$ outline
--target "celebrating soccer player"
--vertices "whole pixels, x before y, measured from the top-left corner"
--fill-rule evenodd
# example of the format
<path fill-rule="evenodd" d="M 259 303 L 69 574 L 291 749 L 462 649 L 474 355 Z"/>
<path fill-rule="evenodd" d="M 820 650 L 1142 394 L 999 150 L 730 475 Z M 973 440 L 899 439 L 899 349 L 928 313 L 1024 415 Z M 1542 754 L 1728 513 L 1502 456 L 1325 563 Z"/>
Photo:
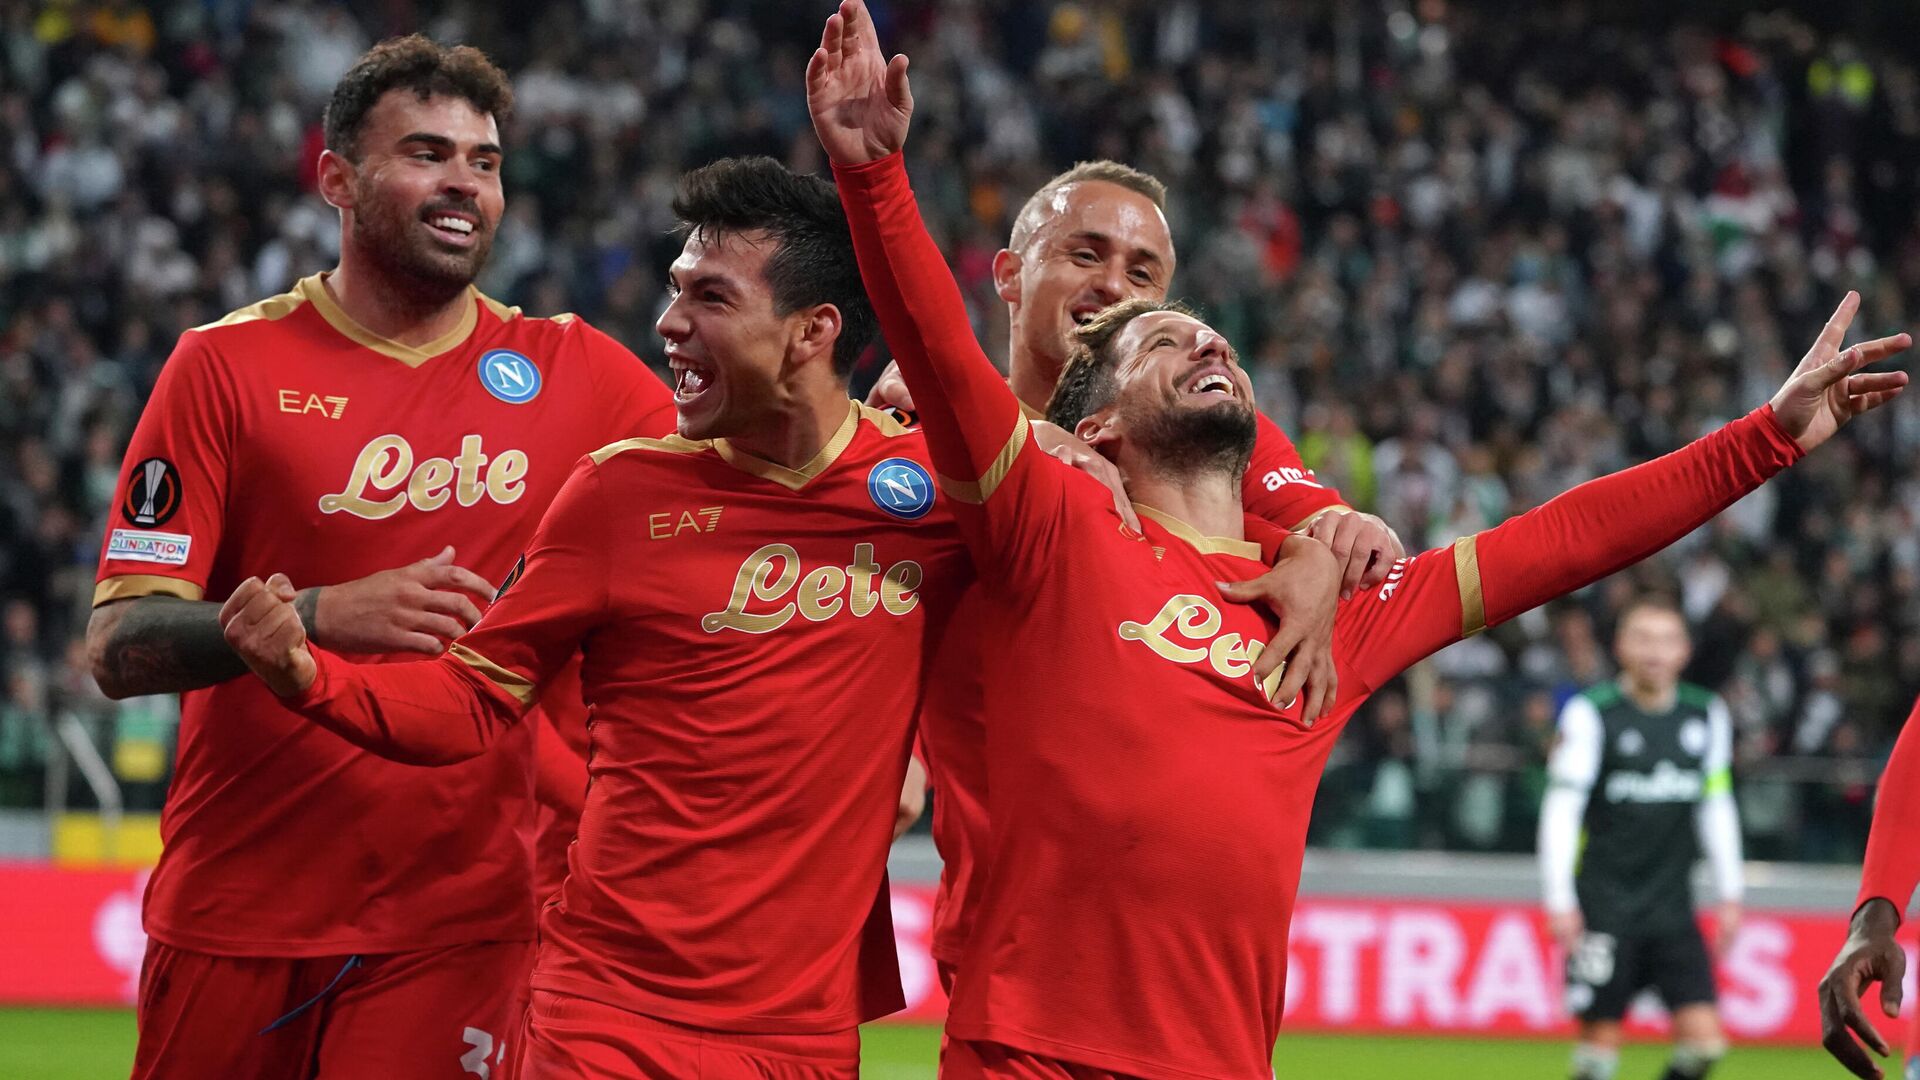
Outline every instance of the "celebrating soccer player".
<path fill-rule="evenodd" d="M 1274 622 L 1260 608 L 1235 603 L 1221 584 L 1259 575 L 1283 538 L 1243 509 L 1240 486 L 1255 428 L 1249 383 L 1227 341 L 1183 308 L 1139 300 L 1120 303 L 1085 325 L 1047 414 L 1114 460 L 1143 519 L 1142 533 L 1116 528 L 1107 494 L 1034 448 L 1020 404 L 974 341 L 960 294 L 920 219 L 900 155 L 912 110 L 905 57 L 884 58 L 863 4 L 847 0 L 830 20 L 808 70 L 809 108 L 840 185 L 869 292 L 925 423 L 927 443 L 987 593 L 987 809 L 994 837 L 973 930 L 958 971 L 943 1076 L 1267 1080 L 1284 997 L 1286 942 L 1313 791 L 1339 729 L 1374 688 L 1430 652 L 1623 567 L 1675 540 L 1905 386 L 1905 374 L 1856 372 L 1911 343 L 1904 335 L 1840 350 L 1859 298 L 1850 294 L 1773 402 L 1672 455 L 1582 486 L 1509 523 L 1397 564 L 1381 585 L 1342 602 L 1334 634 L 1340 687 L 1331 717 L 1311 726 L 1252 671 Z"/>
<path fill-rule="evenodd" d="M 96 679 L 111 696 L 184 692 L 179 758 L 161 829 L 166 844 L 145 896 L 148 947 L 140 987 L 136 1077 L 467 1077 L 496 1061 L 531 959 L 534 908 L 528 848 L 530 732 L 457 769 L 421 771 L 359 751 L 281 706 L 222 639 L 218 603 L 247 575 L 282 569 L 304 586 L 292 605 L 316 642 L 362 659 L 439 652 L 475 621 L 580 453 L 635 432 L 671 430 L 669 392 L 627 349 L 575 319 L 530 319 L 473 289 L 503 211 L 498 124 L 512 102 L 506 77 L 478 52 L 411 37 L 377 45 L 342 78 L 327 109 L 319 189 L 341 214 L 339 267 L 180 338 L 135 432 L 122 474 L 123 500 L 106 536 L 88 641 Z"/>
<path fill-rule="evenodd" d="M 1818 988 L 1824 1047 L 1858 1077 L 1879 1079 L 1883 1070 L 1861 1049 L 1861 1041 L 1884 1057 L 1891 1048 L 1866 1017 L 1860 999 L 1870 985 L 1879 981 L 1882 1008 L 1888 1019 L 1899 1019 L 1907 955 L 1893 937 L 1920 880 L 1920 845 L 1912 832 L 1920 821 L 1920 702 L 1916 702 L 1881 776 L 1855 908 L 1847 938 Z M 1907 1047 L 1910 1076 L 1920 1056 L 1920 1016 L 1915 1017 Z"/>
<path fill-rule="evenodd" d="M 1675 603 L 1650 595 L 1630 603 L 1620 615 L 1614 646 L 1622 675 L 1575 696 L 1564 706 L 1548 768 L 1550 787 L 1539 813 L 1539 849 L 1549 923 L 1567 955 L 1567 1004 L 1581 1022 L 1572 1068 L 1573 1080 L 1611 1080 L 1617 1070 L 1622 1019 L 1631 1000 L 1645 987 L 1656 987 L 1672 1016 L 1675 1048 L 1662 1080 L 1701 1080 L 1726 1050 L 1717 1012 L 1713 965 L 1695 917 L 1690 875 L 1699 850 L 1707 852 L 1719 895 L 1716 951 L 1724 953 L 1738 928 L 1742 887 L 1739 821 L 1731 787 L 1732 723 L 1724 701 L 1703 688 L 1680 682 L 1691 652 L 1685 618 Z"/>

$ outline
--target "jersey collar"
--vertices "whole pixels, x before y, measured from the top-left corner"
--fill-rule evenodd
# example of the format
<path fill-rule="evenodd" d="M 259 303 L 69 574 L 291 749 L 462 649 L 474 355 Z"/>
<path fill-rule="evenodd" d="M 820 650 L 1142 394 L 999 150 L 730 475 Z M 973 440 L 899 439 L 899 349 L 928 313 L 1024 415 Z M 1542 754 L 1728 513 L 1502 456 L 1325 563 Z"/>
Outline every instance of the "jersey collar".
<path fill-rule="evenodd" d="M 1261 561 L 1261 550 L 1258 544 L 1246 540 L 1204 535 L 1180 519 L 1135 501 L 1133 507 L 1138 515 L 1156 522 L 1177 538 L 1187 543 L 1201 553 L 1236 556 L 1257 562 Z"/>
<path fill-rule="evenodd" d="M 343 310 L 325 286 L 324 280 L 325 272 L 300 279 L 294 291 L 311 304 L 330 326 L 355 343 L 415 368 L 463 343 L 474 331 L 478 318 L 478 292 L 471 284 L 466 291 L 466 307 L 458 324 L 442 337 L 415 347 L 376 334 L 357 323 Z"/>
<path fill-rule="evenodd" d="M 797 492 L 831 466 L 853 441 L 863 414 L 859 403 L 849 400 L 846 418 L 813 458 L 796 470 L 754 455 L 733 445 L 723 438 L 712 439 L 713 448 L 726 463 L 739 470 L 774 482 Z"/>

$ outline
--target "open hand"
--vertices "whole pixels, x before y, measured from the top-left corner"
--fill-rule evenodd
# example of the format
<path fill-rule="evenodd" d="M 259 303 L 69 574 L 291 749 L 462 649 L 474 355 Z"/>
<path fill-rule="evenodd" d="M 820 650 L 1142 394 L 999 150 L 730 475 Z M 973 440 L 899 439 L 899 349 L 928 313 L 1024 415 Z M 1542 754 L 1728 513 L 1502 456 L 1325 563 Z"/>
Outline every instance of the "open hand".
<path fill-rule="evenodd" d="M 1862 904 L 1853 917 L 1848 937 L 1817 989 L 1822 1027 L 1822 1044 L 1833 1057 L 1858 1077 L 1880 1080 L 1884 1072 L 1866 1053 L 1854 1035 L 1881 1057 L 1890 1054 L 1890 1046 L 1867 1019 L 1860 1000 L 1864 991 L 1877 980 L 1881 985 L 1881 1009 L 1890 1020 L 1899 1016 L 1906 961 L 1904 950 L 1893 940 L 1900 916 L 1889 901 L 1875 897 Z"/>
<path fill-rule="evenodd" d="M 1282 557 L 1269 572 L 1252 580 L 1215 583 L 1226 600 L 1243 603 L 1260 603 L 1280 619 L 1272 640 L 1255 660 L 1251 677 L 1263 687 L 1270 675 L 1284 665 L 1281 680 L 1269 698 L 1283 709 L 1304 693 L 1301 723 L 1310 727 L 1336 699 L 1338 679 L 1332 656 L 1331 639 L 1341 570 L 1326 545 L 1296 533 L 1281 546 Z"/>
<path fill-rule="evenodd" d="M 1910 335 L 1903 333 L 1839 349 L 1861 301 L 1857 292 L 1848 293 L 1794 372 L 1770 402 L 1783 429 L 1807 452 L 1824 443 L 1853 417 L 1894 400 L 1909 381 L 1905 371 L 1862 373 L 1865 367 L 1906 350 L 1913 343 Z"/>
<path fill-rule="evenodd" d="M 311 687 L 318 672 L 308 644 L 306 632 L 293 605 L 295 591 L 285 574 L 275 574 L 264 582 L 257 577 L 246 578 L 222 606 L 219 617 L 226 643 L 278 697 L 294 697 Z"/>
<path fill-rule="evenodd" d="M 902 54 L 887 60 L 880 48 L 873 22 L 863 0 L 843 0 L 838 11 L 827 20 L 820 45 L 808 64 L 806 75 L 809 108 L 817 136 L 831 161 L 844 166 L 877 160 L 899 151 L 905 143 L 913 106 L 907 75 L 908 59 Z"/>
<path fill-rule="evenodd" d="M 317 643 L 338 653 L 359 654 L 410 652 L 437 655 L 479 621 L 482 607 L 491 601 L 495 587 L 477 574 L 454 563 L 455 549 L 449 545 L 432 557 L 318 590 L 313 617 L 313 636 Z"/>

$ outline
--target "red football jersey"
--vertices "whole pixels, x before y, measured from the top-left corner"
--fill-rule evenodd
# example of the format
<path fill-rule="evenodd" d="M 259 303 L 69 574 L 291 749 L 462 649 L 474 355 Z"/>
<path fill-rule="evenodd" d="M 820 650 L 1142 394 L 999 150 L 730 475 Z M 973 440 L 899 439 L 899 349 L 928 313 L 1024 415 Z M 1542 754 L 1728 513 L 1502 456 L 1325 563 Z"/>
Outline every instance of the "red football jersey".
<path fill-rule="evenodd" d="M 1278 708 L 1250 673 L 1274 626 L 1264 609 L 1225 601 L 1215 584 L 1263 574 L 1280 539 L 1260 518 L 1246 519 L 1247 539 L 1203 536 L 1177 520 L 1141 506 L 1145 536 L 1124 530 L 1104 488 L 1037 449 L 1020 408 L 972 339 L 961 297 L 922 227 L 899 156 L 837 173 L 869 291 L 918 404 L 929 447 L 984 585 L 988 858 L 972 933 L 961 961 L 947 1031 L 1149 1080 L 1268 1079 L 1284 998 L 1287 932 L 1316 782 L 1344 722 L 1376 687 L 1433 650 L 1627 565 L 1680 537 L 1799 456 L 1766 408 L 1672 456 L 1585 486 L 1503 526 L 1397 564 L 1384 584 L 1341 605 L 1333 639 L 1341 686 L 1332 716 L 1303 728 L 1297 702 Z"/>
<path fill-rule="evenodd" d="M 221 600 L 246 576 L 285 572 L 298 587 L 342 582 L 425 557 L 452 543 L 459 563 L 496 582 L 504 577 L 579 455 L 617 438 L 672 429 L 672 395 L 626 348 L 573 317 L 531 318 L 473 291 L 468 316 L 443 339 L 415 348 L 377 337 L 349 319 L 317 275 L 274 297 L 181 336 L 136 429 L 123 467 L 121 503 L 108 525 L 94 603 L 151 594 Z M 420 770 L 364 753 L 288 711 L 250 676 L 184 694 L 176 772 L 161 821 L 165 850 L 148 886 L 144 917 L 150 934 L 175 947 L 227 955 L 300 956 L 401 951 L 532 935 L 530 742 L 523 737 L 457 769 Z"/>
<path fill-rule="evenodd" d="M 804 1033 L 842 1030 L 902 1006 L 885 878 L 886 856 L 925 671 L 953 599 L 971 580 L 970 561 L 925 463 L 924 439 L 884 414 L 850 404 L 847 421 L 813 463 L 798 472 L 751 457 L 724 441 L 627 440 L 584 459 L 540 526 L 520 577 L 443 659 L 410 665 L 358 666 L 320 655 L 322 677 L 294 707 L 358 743 L 422 762 L 458 761 L 512 735 L 520 712 L 576 649 L 584 647 L 583 690 L 593 713 L 587 797 L 563 887 L 544 912 L 533 987 L 585 997 L 674 1022 L 729 1031 Z"/>

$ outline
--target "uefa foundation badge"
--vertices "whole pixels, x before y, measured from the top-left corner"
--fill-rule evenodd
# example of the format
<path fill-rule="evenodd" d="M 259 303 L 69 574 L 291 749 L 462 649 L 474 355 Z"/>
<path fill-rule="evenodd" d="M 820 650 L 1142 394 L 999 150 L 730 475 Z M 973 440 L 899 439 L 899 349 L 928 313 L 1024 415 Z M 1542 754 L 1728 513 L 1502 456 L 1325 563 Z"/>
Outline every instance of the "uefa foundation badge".
<path fill-rule="evenodd" d="M 934 485 L 930 473 L 919 463 L 910 459 L 895 457 L 878 462 L 869 473 L 867 486 L 870 497 L 878 508 L 894 517 L 910 521 L 921 519 L 930 511 L 934 501 Z"/>
<path fill-rule="evenodd" d="M 485 352 L 479 359 L 478 374 L 483 386 L 495 397 L 510 404 L 523 404 L 533 399 L 540 391 L 543 382 L 538 368 L 524 355 L 509 349 L 495 349 Z"/>

